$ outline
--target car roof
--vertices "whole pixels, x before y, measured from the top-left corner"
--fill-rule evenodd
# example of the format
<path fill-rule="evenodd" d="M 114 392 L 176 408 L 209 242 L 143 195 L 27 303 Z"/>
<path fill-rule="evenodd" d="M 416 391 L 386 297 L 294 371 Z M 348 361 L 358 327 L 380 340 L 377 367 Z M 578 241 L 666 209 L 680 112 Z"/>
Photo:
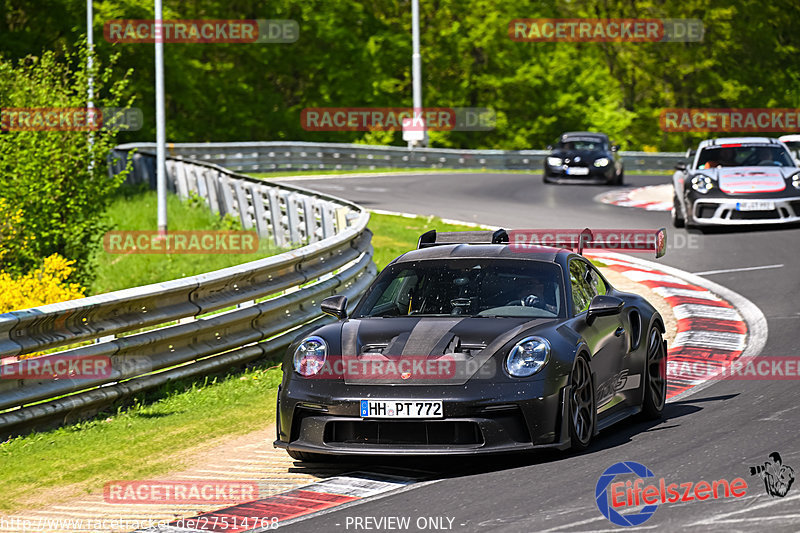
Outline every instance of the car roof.
<path fill-rule="evenodd" d="M 776 139 L 765 137 L 733 137 L 729 138 L 720 138 L 708 139 L 700 142 L 699 148 L 705 148 L 711 146 L 726 144 L 777 144 L 780 142 Z"/>
<path fill-rule="evenodd" d="M 576 132 L 568 132 L 564 133 L 560 136 L 560 140 L 563 141 L 569 138 L 574 137 L 595 137 L 600 139 L 606 141 L 608 140 L 608 136 L 604 133 L 583 131 L 578 131 Z"/>
<path fill-rule="evenodd" d="M 518 259 L 555 263 L 559 256 L 573 254 L 571 250 L 540 246 L 529 246 L 524 252 L 505 244 L 460 244 L 443 244 L 410 251 L 396 258 L 393 262 L 405 262 L 419 260 L 442 259 Z"/>

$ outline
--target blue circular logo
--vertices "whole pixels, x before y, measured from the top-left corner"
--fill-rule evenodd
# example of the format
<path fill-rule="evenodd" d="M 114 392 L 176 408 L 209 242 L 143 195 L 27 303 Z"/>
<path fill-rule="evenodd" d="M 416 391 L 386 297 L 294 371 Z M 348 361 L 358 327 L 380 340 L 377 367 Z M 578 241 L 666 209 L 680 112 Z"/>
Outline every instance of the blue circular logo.
<path fill-rule="evenodd" d="M 608 490 L 609 486 L 617 475 L 628 474 L 633 474 L 641 478 L 654 477 L 654 473 L 642 464 L 635 462 L 628 461 L 616 463 L 604 471 L 598 480 L 595 493 L 597 506 L 600 511 L 608 520 L 617 525 L 627 527 L 640 525 L 649 519 L 658 508 L 657 504 L 644 506 L 640 511 L 630 514 L 622 515 L 612 507 Z"/>

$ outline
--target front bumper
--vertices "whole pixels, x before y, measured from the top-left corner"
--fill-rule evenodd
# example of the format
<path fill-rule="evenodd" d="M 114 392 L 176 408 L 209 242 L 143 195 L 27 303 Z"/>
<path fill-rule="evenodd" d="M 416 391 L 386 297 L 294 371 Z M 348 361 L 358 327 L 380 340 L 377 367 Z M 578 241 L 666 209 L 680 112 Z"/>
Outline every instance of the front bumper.
<path fill-rule="evenodd" d="M 564 449 L 570 445 L 566 412 L 568 387 L 565 378 L 562 383 L 535 381 L 483 384 L 468 382 L 464 387 L 440 386 L 413 387 L 369 386 L 348 387 L 347 395 L 337 396 L 321 395 L 307 389 L 302 384 L 293 390 L 280 390 L 278 401 L 278 439 L 273 443 L 276 447 L 302 452 L 343 455 L 421 455 L 442 454 L 467 455 L 553 448 Z M 381 419 L 360 417 L 360 399 L 442 399 L 445 417 L 437 419 Z"/>
<path fill-rule="evenodd" d="M 702 197 L 698 196 L 690 200 L 691 222 L 696 225 L 740 225 L 763 224 L 780 224 L 800 222 L 800 197 L 779 198 L 769 197 L 762 198 L 708 197 Z M 737 209 L 737 204 L 744 201 L 766 201 L 774 203 L 774 210 L 744 211 Z"/>
<path fill-rule="evenodd" d="M 604 184 L 614 179 L 615 173 L 615 167 L 611 165 L 604 167 L 576 167 L 579 168 L 588 168 L 588 174 L 584 175 L 567 174 L 567 166 L 563 165 L 559 167 L 545 166 L 544 173 L 545 180 L 558 183 L 583 183 Z"/>

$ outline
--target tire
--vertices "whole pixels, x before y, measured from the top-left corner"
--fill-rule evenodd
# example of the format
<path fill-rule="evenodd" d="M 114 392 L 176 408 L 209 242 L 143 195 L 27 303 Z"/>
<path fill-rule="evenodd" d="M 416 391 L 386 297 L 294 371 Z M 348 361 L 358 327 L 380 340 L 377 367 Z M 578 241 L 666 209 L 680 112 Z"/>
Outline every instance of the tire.
<path fill-rule="evenodd" d="M 543 177 L 543 183 L 546 184 L 551 184 L 552 182 L 548 180 L 548 178 L 545 174 Z"/>
<path fill-rule="evenodd" d="M 681 205 L 676 195 L 673 195 L 673 208 L 671 214 L 672 222 L 674 227 L 679 228 L 684 228 L 686 224 Z"/>
<path fill-rule="evenodd" d="M 661 332 L 654 326 L 648 334 L 647 341 L 642 408 L 642 417 L 649 420 L 660 419 L 665 405 L 667 388 L 667 355 Z"/>
<path fill-rule="evenodd" d="M 596 402 L 594 386 L 592 381 L 591 370 L 588 362 L 583 356 L 578 356 L 570 374 L 569 417 L 570 449 L 577 451 L 584 450 L 590 445 L 595 430 L 596 420 Z"/>
<path fill-rule="evenodd" d="M 326 463 L 335 462 L 336 456 L 324 454 L 320 454 L 291 450 L 287 450 L 288 455 L 294 460 L 303 462 Z"/>
<path fill-rule="evenodd" d="M 615 184 L 618 185 L 624 185 L 624 170 L 621 170 L 615 181 Z"/>

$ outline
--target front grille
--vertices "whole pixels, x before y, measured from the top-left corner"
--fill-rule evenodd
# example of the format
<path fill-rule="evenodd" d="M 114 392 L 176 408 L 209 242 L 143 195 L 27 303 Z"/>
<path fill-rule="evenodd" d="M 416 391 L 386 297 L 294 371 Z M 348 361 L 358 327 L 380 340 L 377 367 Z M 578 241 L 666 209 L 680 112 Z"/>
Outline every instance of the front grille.
<path fill-rule="evenodd" d="M 481 445 L 484 441 L 482 433 L 477 423 L 466 421 L 333 421 L 326 424 L 324 435 L 324 443 L 366 444 L 371 445 Z"/>
<path fill-rule="evenodd" d="M 798 200 L 790 202 L 790 205 L 793 211 L 795 216 L 800 216 L 800 200 Z"/>

